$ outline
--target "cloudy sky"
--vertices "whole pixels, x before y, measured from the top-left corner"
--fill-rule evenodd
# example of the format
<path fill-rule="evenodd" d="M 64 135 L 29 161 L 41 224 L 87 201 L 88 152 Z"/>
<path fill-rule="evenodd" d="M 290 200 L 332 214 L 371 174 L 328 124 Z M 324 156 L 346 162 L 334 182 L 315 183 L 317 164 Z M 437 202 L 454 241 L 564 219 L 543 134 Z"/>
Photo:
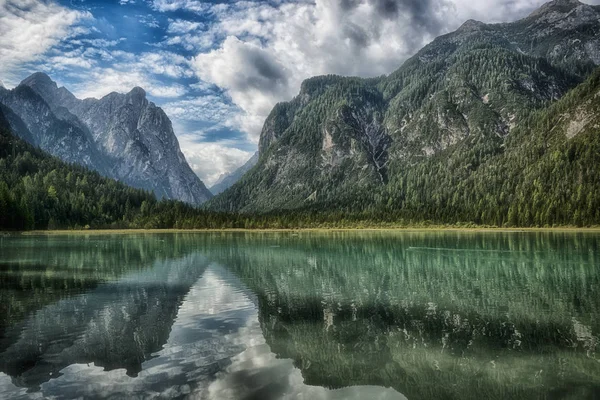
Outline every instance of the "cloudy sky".
<path fill-rule="evenodd" d="M 544 0 L 288 0 L 238 1 L 234 0 L 0 0 L 0 78 L 6 87 L 13 87 L 33 71 L 44 71 L 79 97 L 100 97 L 112 91 L 126 92 L 136 85 L 145 88 L 151 100 L 163 107 L 172 120 L 183 151 L 195 171 L 210 186 L 221 173 L 233 170 L 245 162 L 256 149 L 262 123 L 275 102 L 291 99 L 298 91 L 301 81 L 311 76 L 330 73 L 347 75 L 376 76 L 392 72 L 408 57 L 435 37 L 455 29 L 466 20 L 472 18 L 486 22 L 510 21 L 523 17 L 542 4 Z M 587 0 L 588 3 L 600 4 L 600 0 Z"/>

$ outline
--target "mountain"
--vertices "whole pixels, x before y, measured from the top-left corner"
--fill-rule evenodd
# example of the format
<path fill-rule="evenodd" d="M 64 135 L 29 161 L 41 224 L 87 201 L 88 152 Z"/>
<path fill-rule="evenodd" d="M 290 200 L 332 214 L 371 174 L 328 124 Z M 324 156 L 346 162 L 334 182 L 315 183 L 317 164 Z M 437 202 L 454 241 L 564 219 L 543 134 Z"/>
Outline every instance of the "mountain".
<path fill-rule="evenodd" d="M 217 195 L 223 192 L 227 189 L 233 185 L 242 178 L 242 176 L 256 165 L 258 161 L 258 152 L 256 152 L 246 163 L 239 168 L 232 172 L 228 174 L 222 174 L 214 185 L 209 189 L 213 195 Z"/>
<path fill-rule="evenodd" d="M 109 170 L 110 160 L 100 154 L 90 134 L 84 127 L 75 125 L 57 116 L 43 98 L 28 86 L 21 85 L 12 90 L 0 90 L 0 102 L 7 118 L 16 134 L 33 145 L 37 146 L 69 163 L 75 163 L 95 169 L 106 176 Z"/>
<path fill-rule="evenodd" d="M 489 155 L 477 165 L 477 147 L 454 146 L 407 169 L 403 173 L 393 172 L 387 185 L 371 186 L 369 191 L 354 190 L 349 197 L 328 202 L 316 202 L 302 210 L 284 211 L 258 215 L 215 213 L 174 201 L 157 201 L 150 193 L 132 188 L 77 165 L 65 163 L 13 135 L 5 115 L 0 109 L 0 230 L 92 227 L 97 228 L 171 228 L 185 229 L 339 227 L 391 226 L 436 223 L 471 223 L 502 226 L 600 225 L 600 150 L 600 68 L 590 78 L 549 107 L 533 112 L 514 128 L 503 144 L 502 151 Z M 245 184 L 254 172 L 250 170 L 239 182 Z"/>
<path fill-rule="evenodd" d="M 191 169 L 181 151 L 170 120 L 161 108 L 147 100 L 145 92 L 142 88 L 134 88 L 128 94 L 111 93 L 101 99 L 78 99 L 64 87 L 59 87 L 44 73 L 34 73 L 13 90 L 0 89 L 0 103 L 10 110 L 7 114 L 12 127 L 19 136 L 46 151 L 68 162 L 76 163 L 96 170 L 107 177 L 113 178 L 135 187 L 151 191 L 159 198 L 175 199 L 198 206 L 213 196 Z M 32 136 L 28 136 L 12 115 L 18 116 Z"/>
<path fill-rule="evenodd" d="M 476 188 L 483 193 L 471 194 L 456 191 L 457 184 L 479 173 L 482 166 L 497 162 L 515 143 L 511 138 L 516 129 L 531 121 L 532 112 L 546 109 L 589 76 L 600 63 L 600 7 L 587 5 L 573 0 L 559 0 L 548 3 L 521 21 L 494 25 L 469 20 L 454 32 L 437 38 L 388 76 L 369 79 L 333 76 L 314 77 L 303 82 L 299 95 L 289 102 L 277 104 L 264 124 L 260 139 L 258 164 L 236 184 L 206 205 L 211 209 L 225 211 L 264 212 L 289 209 L 336 210 L 392 215 L 396 218 L 419 220 L 436 218 L 440 221 L 489 221 L 491 216 L 441 214 L 440 198 L 449 199 L 456 205 L 461 198 L 466 209 L 477 198 L 496 195 L 490 187 Z"/>
<path fill-rule="evenodd" d="M 75 164 L 68 164 L 58 158 L 50 155 L 12 134 L 10 126 L 16 123 L 8 120 L 3 108 L 0 113 L 0 230 L 16 230 L 79 227 L 89 225 L 104 227 L 121 223 L 145 202 L 151 204 L 156 202 L 155 197 L 144 191 L 132 188 Z M 20 120 L 19 125 L 25 124 Z"/>

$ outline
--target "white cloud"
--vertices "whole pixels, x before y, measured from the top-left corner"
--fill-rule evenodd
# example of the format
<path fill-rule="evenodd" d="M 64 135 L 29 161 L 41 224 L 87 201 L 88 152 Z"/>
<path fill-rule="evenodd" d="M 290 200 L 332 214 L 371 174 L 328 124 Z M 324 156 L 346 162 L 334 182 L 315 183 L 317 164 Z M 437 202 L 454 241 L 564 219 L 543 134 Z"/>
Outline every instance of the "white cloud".
<path fill-rule="evenodd" d="M 81 56 L 77 56 L 73 57 L 69 55 L 62 56 L 53 56 L 46 59 L 46 63 L 54 70 L 66 70 L 72 67 L 77 67 L 81 68 L 88 69 L 92 67 L 92 62 L 88 59 L 82 58 Z"/>
<path fill-rule="evenodd" d="M 179 19 L 169 20 L 169 24 L 167 32 L 173 34 L 177 34 L 188 33 L 202 28 L 205 26 L 202 23 Z"/>
<path fill-rule="evenodd" d="M 222 98 L 214 94 L 210 94 L 188 99 L 181 99 L 165 103 L 161 106 L 169 116 L 178 120 L 193 121 L 200 121 L 211 122 L 217 124 L 225 124 L 240 111 L 234 105 L 228 104 L 223 102 Z"/>
<path fill-rule="evenodd" d="M 184 9 L 200 13 L 206 12 L 206 11 L 211 9 L 211 4 L 196 0 L 153 0 L 152 3 L 153 8 L 159 11 L 164 12 L 175 11 L 180 9 Z"/>
<path fill-rule="evenodd" d="M 181 97 L 188 93 L 188 89 L 176 81 L 180 78 L 188 78 L 193 76 L 193 72 L 190 68 L 190 60 L 178 54 L 164 51 L 150 52 L 135 54 L 117 50 L 108 51 L 101 48 L 91 47 L 83 48 L 69 52 L 59 52 L 54 56 L 48 57 L 43 69 L 49 72 L 67 70 L 67 76 L 75 82 L 71 86 L 75 94 L 81 97 L 92 97 L 99 98 L 111 92 L 127 92 L 136 86 L 143 87 L 151 96 L 169 99 Z M 99 66 L 98 59 L 112 62 L 110 67 Z M 81 72 L 70 69 L 73 65 L 87 70 Z"/>
<path fill-rule="evenodd" d="M 213 143 L 199 143 L 198 138 L 201 134 L 196 133 L 178 134 L 180 146 L 188 162 L 193 170 L 208 187 L 212 186 L 222 174 L 231 172 L 240 167 L 252 157 L 252 152 L 245 151 L 232 147 L 236 144 L 225 141 Z"/>
<path fill-rule="evenodd" d="M 166 85 L 158 82 L 154 82 L 142 81 L 142 83 L 138 85 L 130 85 L 129 87 L 137 86 L 144 87 L 151 95 L 155 97 L 168 98 L 175 98 L 183 96 L 187 93 L 187 89 L 183 86 L 178 84 L 170 85 Z"/>
<path fill-rule="evenodd" d="M 91 17 L 90 13 L 72 10 L 51 2 L 35 0 L 0 0 L 0 61 L 0 75 L 7 81 L 13 82 L 16 78 L 17 73 L 16 69 L 24 63 L 36 60 L 49 49 L 61 41 L 64 37 L 68 36 L 73 25 L 80 21 Z"/>
<path fill-rule="evenodd" d="M 235 128 L 236 119 L 239 114 L 239 109 L 234 105 L 223 102 L 221 97 L 216 94 L 208 94 L 198 97 L 171 101 L 163 104 L 162 107 L 172 120 L 182 151 L 191 167 L 207 186 L 213 185 L 222 174 L 230 173 L 244 164 L 252 156 L 254 152 L 238 149 L 246 146 L 245 140 L 233 139 L 221 139 L 214 142 L 214 138 L 207 139 L 220 129 L 227 131 L 231 128 Z M 211 125 L 205 130 L 194 130 L 183 126 L 193 126 L 198 123 Z"/>
<path fill-rule="evenodd" d="M 89 97 L 100 98 L 111 92 L 129 92 L 133 87 L 138 86 L 143 87 L 147 93 L 155 97 L 168 98 L 176 98 L 184 95 L 188 92 L 185 87 L 179 84 L 166 84 L 152 77 L 143 71 L 133 69 L 129 71 L 125 70 L 119 70 L 112 68 L 96 68 L 85 73 L 86 80 L 81 80 L 71 87 L 75 95 L 80 98 L 85 98 Z M 74 78 L 81 78 L 77 74 Z"/>
<path fill-rule="evenodd" d="M 153 15 L 149 14 L 145 15 L 137 15 L 138 21 L 144 25 L 145 25 L 151 28 L 158 28 L 160 25 L 158 21 Z"/>
<path fill-rule="evenodd" d="M 71 47 L 76 46 L 84 46 L 88 48 L 109 48 L 117 46 L 120 43 L 126 40 L 125 38 L 121 38 L 117 40 L 95 39 L 82 38 L 80 39 L 71 39 L 67 41 L 67 44 L 71 46 Z"/>
<path fill-rule="evenodd" d="M 170 48 L 178 46 L 188 51 L 206 51 L 211 49 L 216 40 L 212 32 L 200 34 L 196 32 L 187 32 L 189 33 L 177 34 L 166 37 L 163 41 L 157 44 L 158 47 L 165 47 Z"/>
<path fill-rule="evenodd" d="M 238 105 L 245 113 L 241 118 L 241 126 L 243 130 L 255 133 L 260 130 L 262 123 L 261 118 L 269 113 L 276 99 L 290 97 L 293 93 L 288 82 L 289 72 L 271 53 L 252 43 L 243 42 L 231 36 L 226 39 L 221 48 L 199 56 L 194 61 L 194 66 L 200 77 L 221 87 L 226 88 L 234 103 Z M 261 116 L 258 120 L 254 116 Z"/>
<path fill-rule="evenodd" d="M 207 29 L 207 25 L 201 22 L 181 19 L 170 19 L 165 38 L 156 46 L 172 49 L 174 47 L 180 47 L 188 51 L 203 51 L 210 50 L 217 41 L 215 29 Z"/>
<path fill-rule="evenodd" d="M 139 61 L 132 67 L 135 69 L 142 69 L 154 74 L 167 76 L 172 78 L 193 77 L 193 72 L 190 68 L 190 61 L 184 57 L 175 53 L 163 51 L 158 52 L 148 53 L 143 53 L 138 57 Z"/>

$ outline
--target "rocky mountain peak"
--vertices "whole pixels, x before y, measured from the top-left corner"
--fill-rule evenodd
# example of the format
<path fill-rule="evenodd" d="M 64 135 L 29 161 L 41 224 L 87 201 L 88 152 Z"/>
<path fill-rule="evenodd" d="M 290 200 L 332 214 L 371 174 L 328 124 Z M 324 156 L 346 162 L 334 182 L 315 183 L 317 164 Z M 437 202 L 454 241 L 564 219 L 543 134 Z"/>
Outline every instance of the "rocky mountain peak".
<path fill-rule="evenodd" d="M 140 87 L 136 86 L 127 94 L 127 96 L 133 99 L 145 99 L 146 97 L 146 93 L 144 89 Z"/>
<path fill-rule="evenodd" d="M 36 72 L 23 80 L 19 86 L 26 86 L 30 88 L 39 95 L 53 108 L 59 105 L 63 106 L 76 100 L 75 96 L 64 87 L 59 88 L 56 82 L 51 79 L 48 75 L 42 72 Z"/>
<path fill-rule="evenodd" d="M 546 14 L 551 13 L 559 13 L 563 14 L 568 13 L 574 9 L 580 6 L 584 6 L 586 5 L 577 0 L 553 0 L 543 5 L 532 13 L 529 18 L 535 17 L 539 17 Z"/>
<path fill-rule="evenodd" d="M 146 98 L 146 94 L 145 90 L 140 87 L 135 87 L 124 96 L 126 102 L 134 106 L 137 110 L 141 112 L 143 108 L 147 106 L 149 102 Z M 117 96 L 122 98 L 122 95 Z"/>
<path fill-rule="evenodd" d="M 31 75 L 23 80 L 19 85 L 24 85 L 32 87 L 49 87 L 57 89 L 58 87 L 56 83 L 46 74 L 42 72 L 36 72 Z"/>
<path fill-rule="evenodd" d="M 537 50 L 548 54 L 537 54 L 548 58 L 553 63 L 563 63 L 567 59 L 575 60 L 581 64 L 580 68 L 587 69 L 600 64 L 600 40 L 596 32 L 600 15 L 600 7 L 582 3 L 576 0 L 555 0 L 544 5 L 523 20 L 516 23 L 517 28 L 521 22 L 526 27 L 520 39 L 525 44 L 529 39 L 530 43 L 539 43 Z M 521 49 L 526 49 L 526 45 Z"/>
<path fill-rule="evenodd" d="M 479 31 L 486 27 L 486 24 L 480 21 L 475 20 L 473 19 L 469 19 L 464 23 L 460 26 L 456 32 L 466 32 Z"/>

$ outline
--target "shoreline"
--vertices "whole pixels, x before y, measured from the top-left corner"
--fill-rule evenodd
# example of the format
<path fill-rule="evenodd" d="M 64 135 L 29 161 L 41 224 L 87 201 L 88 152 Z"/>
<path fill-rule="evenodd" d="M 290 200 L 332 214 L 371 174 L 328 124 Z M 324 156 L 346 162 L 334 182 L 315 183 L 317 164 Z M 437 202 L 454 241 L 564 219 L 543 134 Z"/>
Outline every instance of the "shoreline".
<path fill-rule="evenodd" d="M 370 232 L 439 232 L 494 233 L 558 232 L 587 233 L 600 233 L 600 227 L 579 228 L 575 227 L 533 228 L 505 228 L 483 227 L 472 227 L 466 228 L 446 226 L 432 226 L 430 227 L 384 227 L 362 228 L 304 228 L 238 229 L 234 228 L 224 229 L 105 229 L 73 230 L 56 230 L 10 231 L 0 231 L 0 235 L 9 236 L 63 235 L 115 235 L 138 234 L 159 234 L 180 233 L 184 234 L 213 233 L 299 233 Z"/>

